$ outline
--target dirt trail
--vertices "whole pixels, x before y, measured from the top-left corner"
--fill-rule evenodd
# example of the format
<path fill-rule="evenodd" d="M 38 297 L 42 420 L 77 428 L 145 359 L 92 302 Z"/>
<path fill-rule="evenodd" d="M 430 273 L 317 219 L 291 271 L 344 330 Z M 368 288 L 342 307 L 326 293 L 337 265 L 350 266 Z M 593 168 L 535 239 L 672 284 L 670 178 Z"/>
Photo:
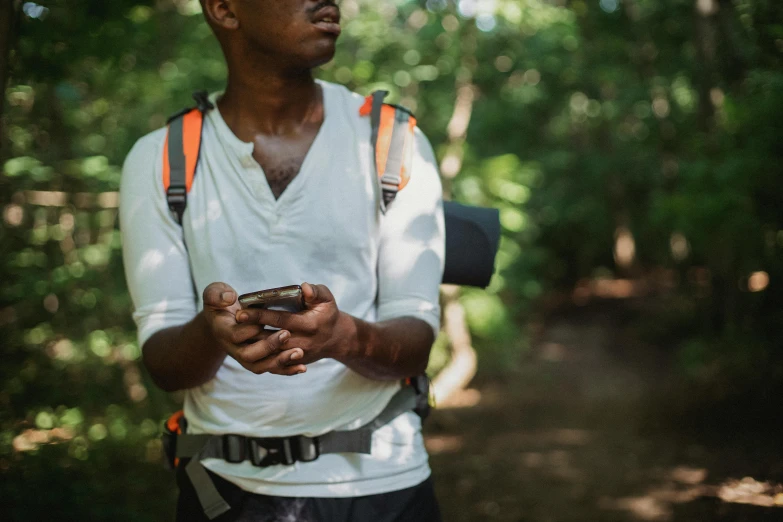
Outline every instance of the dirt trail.
<path fill-rule="evenodd" d="M 479 380 L 474 387 L 482 394 L 479 404 L 471 408 L 434 411 L 425 431 L 445 522 L 496 520 L 520 522 L 615 521 L 783 521 L 783 459 L 777 433 L 742 428 L 743 422 L 721 422 L 721 411 L 707 413 L 695 429 L 686 429 L 674 414 L 668 418 L 669 404 L 678 400 L 670 385 L 673 375 L 666 348 L 643 346 L 624 326 L 640 313 L 631 302 L 615 301 L 574 308 L 552 316 L 518 372 L 499 380 Z"/>

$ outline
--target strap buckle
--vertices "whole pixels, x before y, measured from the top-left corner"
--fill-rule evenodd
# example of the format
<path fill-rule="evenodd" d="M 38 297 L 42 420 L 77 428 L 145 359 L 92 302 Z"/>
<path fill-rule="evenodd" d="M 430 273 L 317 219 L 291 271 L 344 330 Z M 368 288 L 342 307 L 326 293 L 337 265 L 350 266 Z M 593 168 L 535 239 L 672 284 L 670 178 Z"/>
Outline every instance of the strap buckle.
<path fill-rule="evenodd" d="M 416 404 L 414 411 L 423 421 L 429 414 L 431 409 L 430 400 L 430 382 L 428 376 L 425 374 L 421 374 L 411 379 L 411 384 L 416 392 Z"/>
<path fill-rule="evenodd" d="M 246 437 L 240 435 L 230 434 L 222 435 L 222 441 L 223 459 L 230 463 L 240 463 L 247 459 L 247 450 Z"/>
<path fill-rule="evenodd" d="M 293 465 L 296 461 L 310 462 L 320 457 L 320 449 L 317 438 L 302 436 L 295 436 L 282 438 L 254 438 L 248 439 L 248 447 L 250 452 L 249 459 L 255 467 L 265 467 L 275 465 Z"/>
<path fill-rule="evenodd" d="M 290 442 L 288 438 L 253 438 L 249 440 L 250 459 L 253 465 L 257 467 L 264 467 L 281 464 L 292 465 L 295 461 L 291 452 Z"/>
<path fill-rule="evenodd" d="M 319 439 L 316 437 L 313 438 L 304 436 L 293 437 L 296 444 L 296 460 L 303 462 L 310 462 L 316 460 L 320 455 L 320 448 Z"/>
<path fill-rule="evenodd" d="M 205 113 L 209 110 L 213 109 L 214 105 L 210 102 L 208 92 L 203 90 L 202 91 L 193 92 L 192 96 L 195 101 L 200 112 Z"/>
<path fill-rule="evenodd" d="M 178 223 L 182 225 L 182 220 L 187 202 L 187 191 L 185 187 L 179 186 L 171 186 L 167 189 L 166 196 L 169 210 L 175 215 Z"/>
<path fill-rule="evenodd" d="M 170 186 L 167 190 L 167 200 L 170 206 L 177 204 L 184 203 L 186 199 L 187 193 L 186 187 L 174 186 Z"/>

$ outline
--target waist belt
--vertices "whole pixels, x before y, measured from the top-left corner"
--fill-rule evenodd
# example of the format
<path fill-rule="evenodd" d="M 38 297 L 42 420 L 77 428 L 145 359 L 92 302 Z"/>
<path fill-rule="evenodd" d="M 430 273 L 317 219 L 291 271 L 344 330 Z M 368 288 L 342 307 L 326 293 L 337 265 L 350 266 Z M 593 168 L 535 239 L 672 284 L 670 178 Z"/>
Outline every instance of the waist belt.
<path fill-rule="evenodd" d="M 184 469 L 192 483 L 205 513 L 211 521 L 231 508 L 217 490 L 201 461 L 208 458 L 217 458 L 232 463 L 239 463 L 249 460 L 254 466 L 263 467 L 275 465 L 292 465 L 296 462 L 310 462 L 316 460 L 320 455 L 332 453 L 353 453 L 372 454 L 372 433 L 406 411 L 413 411 L 424 418 L 428 412 L 428 383 L 425 375 L 410 380 L 396 393 L 378 416 L 367 424 L 355 430 L 333 431 L 313 438 L 301 435 L 278 438 L 258 438 L 232 434 L 217 435 L 209 434 L 187 434 L 185 420 L 180 411 L 167 422 L 164 434 L 164 448 L 170 464 L 177 465 L 180 459 L 190 459 Z"/>

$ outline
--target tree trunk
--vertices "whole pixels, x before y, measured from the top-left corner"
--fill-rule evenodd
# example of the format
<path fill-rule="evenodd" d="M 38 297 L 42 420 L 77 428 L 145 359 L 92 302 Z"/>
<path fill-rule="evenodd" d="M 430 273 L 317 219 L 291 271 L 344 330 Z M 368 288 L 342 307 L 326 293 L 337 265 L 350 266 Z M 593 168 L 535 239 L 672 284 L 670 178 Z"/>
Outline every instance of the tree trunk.
<path fill-rule="evenodd" d="M 694 38 L 699 58 L 700 72 L 699 70 L 697 89 L 699 95 L 698 110 L 699 126 L 701 130 L 708 133 L 712 131 L 714 126 L 715 107 L 711 98 L 712 89 L 717 86 L 717 55 L 718 37 L 717 16 L 719 5 L 717 0 L 695 0 L 695 27 Z"/>
<path fill-rule="evenodd" d="M 465 389 L 476 373 L 477 365 L 477 357 L 472 345 L 470 333 L 465 318 L 465 311 L 459 301 L 459 287 L 444 284 L 442 288 L 443 301 L 444 331 L 449 341 L 451 356 L 449 362 L 434 378 L 432 385 L 436 407 L 463 406 L 473 405 L 477 400 L 477 393 L 466 393 Z M 461 167 L 464 153 L 464 146 L 477 89 L 472 83 L 473 73 L 476 65 L 475 52 L 475 27 L 472 22 L 468 22 L 459 39 L 462 44 L 461 74 L 457 75 L 455 86 L 456 95 L 455 104 L 447 129 L 449 141 L 447 151 L 441 163 L 440 168 L 443 178 L 443 191 L 444 199 L 451 199 L 451 180 L 457 175 Z"/>
<path fill-rule="evenodd" d="M 466 395 L 466 388 L 476 373 L 477 365 L 477 355 L 472 346 L 470 333 L 465 318 L 465 311 L 458 299 L 459 295 L 459 287 L 444 284 L 443 290 L 444 300 L 444 330 L 448 338 L 451 351 L 451 357 L 449 362 L 437 375 L 433 381 L 433 394 L 436 407 L 468 406 L 475 404 L 477 398 L 475 393 Z"/>
<path fill-rule="evenodd" d="M 10 52 L 13 47 L 15 39 L 15 28 L 19 4 L 19 0 L 0 0 L 0 94 L 2 94 L 2 101 L 0 101 L 0 121 L 2 121 L 3 110 L 5 103 L 5 90 L 7 85 L 10 69 L 9 64 Z"/>

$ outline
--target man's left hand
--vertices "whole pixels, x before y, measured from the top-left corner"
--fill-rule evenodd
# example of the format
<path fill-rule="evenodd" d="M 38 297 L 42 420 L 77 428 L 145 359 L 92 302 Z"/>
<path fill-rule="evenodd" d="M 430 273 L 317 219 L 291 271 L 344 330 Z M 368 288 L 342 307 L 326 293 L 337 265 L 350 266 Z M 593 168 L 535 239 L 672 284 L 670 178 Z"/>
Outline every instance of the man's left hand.
<path fill-rule="evenodd" d="M 246 309 L 237 313 L 236 322 L 261 324 L 289 331 L 292 337 L 286 342 L 286 350 L 291 352 L 291 364 L 309 364 L 321 359 L 335 356 L 338 348 L 343 344 L 345 333 L 339 326 L 343 315 L 339 310 L 331 292 L 326 286 L 303 283 L 302 288 L 305 306 L 303 311 L 296 313 L 275 310 L 257 309 Z"/>

